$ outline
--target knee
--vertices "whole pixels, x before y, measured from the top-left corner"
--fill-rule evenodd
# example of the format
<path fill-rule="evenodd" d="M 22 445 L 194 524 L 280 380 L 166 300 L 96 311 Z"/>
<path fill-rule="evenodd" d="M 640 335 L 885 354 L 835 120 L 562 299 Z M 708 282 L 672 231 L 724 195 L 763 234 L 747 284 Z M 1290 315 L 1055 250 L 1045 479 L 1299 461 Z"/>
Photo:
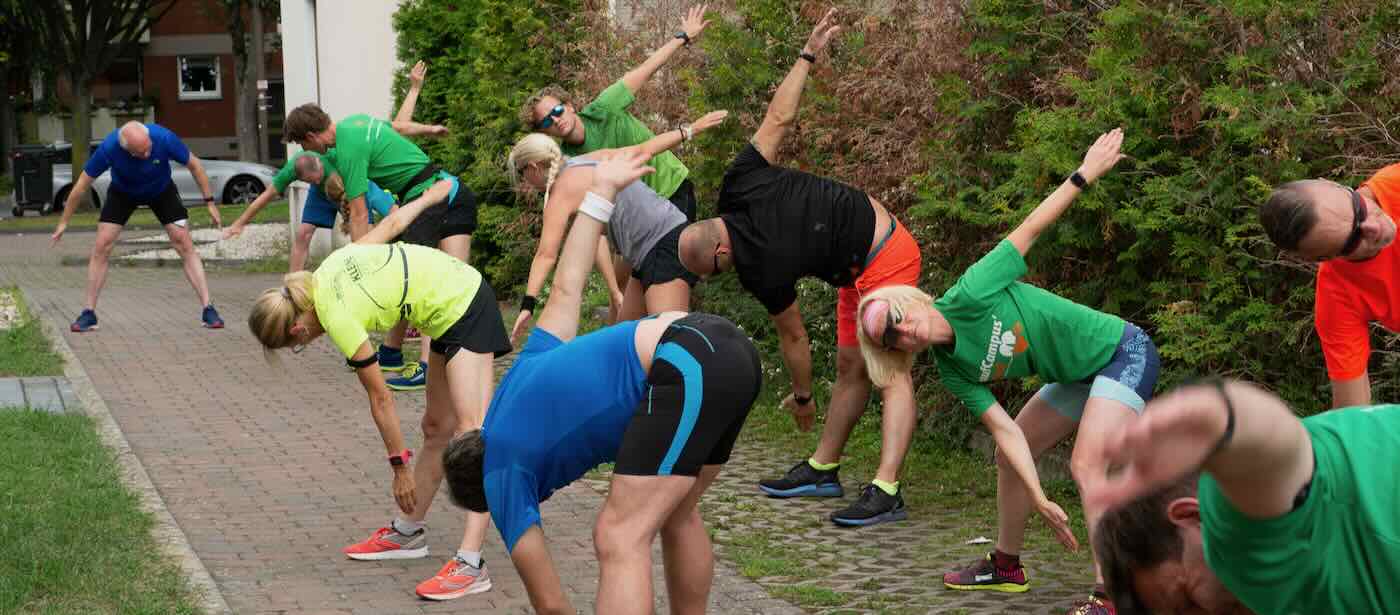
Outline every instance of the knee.
<path fill-rule="evenodd" d="M 298 231 L 296 239 L 299 245 L 304 246 L 309 245 L 312 240 L 317 229 L 317 227 L 313 226 L 303 225 Z"/>
<path fill-rule="evenodd" d="M 455 415 L 443 416 L 436 416 L 426 412 L 420 424 L 425 442 L 440 443 L 444 444 L 452 438 L 459 422 Z"/>
<path fill-rule="evenodd" d="M 650 547 L 650 540 L 638 535 L 635 523 L 629 523 L 619 515 L 613 514 L 606 506 L 594 528 L 593 534 L 596 556 L 602 562 L 624 558 L 637 551 L 639 545 L 644 549 Z"/>
<path fill-rule="evenodd" d="M 1087 453 L 1084 448 L 1077 445 L 1071 456 L 1069 467 L 1072 476 L 1077 484 L 1083 485 L 1086 480 L 1091 480 L 1104 473 L 1104 468 L 1100 458 L 1095 454 Z"/>
<path fill-rule="evenodd" d="M 181 232 L 171 236 L 170 240 L 173 248 L 179 254 L 183 256 L 188 254 L 193 250 L 193 246 L 191 238 L 187 232 Z"/>
<path fill-rule="evenodd" d="M 848 351 L 844 348 L 838 351 L 837 362 L 837 367 L 838 379 L 848 381 L 865 381 L 867 378 L 865 365 L 862 357 L 858 351 Z"/>

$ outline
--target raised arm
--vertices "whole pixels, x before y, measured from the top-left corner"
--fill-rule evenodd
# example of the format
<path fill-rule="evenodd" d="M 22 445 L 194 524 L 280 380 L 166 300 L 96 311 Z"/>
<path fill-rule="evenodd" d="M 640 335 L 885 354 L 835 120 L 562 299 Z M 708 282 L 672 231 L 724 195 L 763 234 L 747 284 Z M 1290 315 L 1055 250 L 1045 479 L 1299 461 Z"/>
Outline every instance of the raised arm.
<path fill-rule="evenodd" d="M 1123 467 L 1116 475 L 1086 485 L 1086 496 L 1106 507 L 1116 506 L 1168 484 L 1200 468 L 1213 475 L 1223 493 L 1238 512 L 1255 519 L 1275 518 L 1292 510 L 1294 498 L 1313 475 L 1314 463 L 1311 439 L 1302 423 L 1278 396 L 1241 381 L 1185 387 L 1152 401 L 1140 418 L 1125 423 L 1104 439 L 1103 452 L 1111 465 Z"/>
<path fill-rule="evenodd" d="M 998 402 L 983 413 L 980 420 L 990 431 L 995 442 L 997 454 L 1005 458 L 1032 498 L 1037 511 L 1048 523 L 1063 546 L 1073 550 L 1079 547 L 1069 523 L 1068 515 L 1044 494 L 1029 446 L 1024 433 Z"/>
<path fill-rule="evenodd" d="M 454 184 L 451 180 L 439 180 L 413 200 L 392 210 L 390 214 L 371 229 L 364 235 L 354 242 L 358 244 L 380 244 L 387 243 L 402 234 L 417 216 L 430 206 L 446 201 Z"/>
<path fill-rule="evenodd" d="M 422 136 L 440 136 L 445 135 L 449 132 L 446 126 L 440 125 L 429 125 L 411 121 L 401 121 L 397 119 L 390 124 L 394 130 L 405 137 Z"/>
<path fill-rule="evenodd" d="M 1036 239 L 1059 218 L 1082 190 L 1068 177 L 1055 191 L 1038 205 L 1031 213 L 1007 238 L 1023 256 L 1027 254 Z M 1089 149 L 1076 173 L 1084 179 L 1087 185 L 1093 183 L 1113 167 L 1123 156 L 1120 152 L 1123 136 L 1122 129 L 1118 128 L 1101 135 Z"/>
<path fill-rule="evenodd" d="M 649 159 L 692 139 L 697 135 L 720 124 L 728 115 L 728 110 L 717 110 L 705 114 L 690 124 L 659 134 L 640 144 L 611 150 L 603 150 L 589 154 L 590 158 L 600 159 L 609 157 L 615 153 L 624 156 L 641 155 Z"/>
<path fill-rule="evenodd" d="M 416 102 L 423 85 L 426 73 L 426 63 L 420 60 L 414 66 L 409 73 L 410 87 L 399 109 L 394 118 L 394 122 L 406 122 L 411 121 L 416 106 Z"/>
<path fill-rule="evenodd" d="M 753 144 L 770 164 L 775 161 L 781 143 L 795 122 L 802 92 L 813 60 L 825 48 L 833 36 L 841 31 L 835 20 L 835 8 L 831 8 L 824 16 L 811 33 L 798 59 L 780 85 L 769 105 L 762 124 L 752 139 Z"/>
<path fill-rule="evenodd" d="M 689 8 L 686 18 L 682 21 L 681 30 L 687 37 L 674 37 L 653 53 L 640 65 L 625 74 L 621 79 L 624 84 L 634 96 L 639 91 L 661 66 L 665 64 L 677 50 L 697 38 L 710 23 L 704 17 L 706 5 Z"/>
<path fill-rule="evenodd" d="M 551 188 L 548 200 L 544 208 L 544 218 L 541 233 L 527 278 L 526 297 L 538 297 L 555 268 L 569 223 L 569 216 L 577 210 L 587 191 L 589 184 L 586 173 L 573 173 L 561 172 Z M 519 347 L 534 311 L 521 309 L 512 330 L 512 341 Z M 589 267 L 593 263 L 590 252 Z M 590 241 L 590 250 L 596 240 Z"/>

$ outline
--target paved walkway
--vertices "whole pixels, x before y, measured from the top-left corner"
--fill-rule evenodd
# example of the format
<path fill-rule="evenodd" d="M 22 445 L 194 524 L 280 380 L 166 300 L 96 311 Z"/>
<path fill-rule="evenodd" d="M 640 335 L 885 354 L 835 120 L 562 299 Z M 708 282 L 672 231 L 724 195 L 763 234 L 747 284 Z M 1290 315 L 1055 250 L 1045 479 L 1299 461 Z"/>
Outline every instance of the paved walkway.
<path fill-rule="evenodd" d="M 441 495 L 429 515 L 431 557 L 423 560 L 375 563 L 351 562 L 339 554 L 340 547 L 385 524 L 393 512 L 381 442 L 370 420 L 363 392 L 328 342 L 320 341 L 282 366 L 268 365 L 245 325 L 250 300 L 261 290 L 276 284 L 280 276 L 216 272 L 210 282 L 214 300 L 229 326 L 220 332 L 200 329 L 198 302 L 177 268 L 113 268 L 99 304 L 100 332 L 65 335 L 165 502 L 235 613 L 293 614 L 332 613 L 344 614 L 457 612 L 528 613 L 524 589 L 494 531 L 485 548 L 496 589 L 482 595 L 440 604 L 418 601 L 411 591 L 416 583 L 432 575 L 460 540 L 461 516 Z M 68 233 L 58 250 L 49 251 L 44 234 L 6 236 L 0 243 L 0 285 L 20 285 L 33 311 L 65 328 L 81 308 L 85 268 L 59 266 L 62 256 L 80 257 L 91 247 L 92 233 Z M 591 612 L 597 574 L 590 527 L 603 498 L 594 488 L 582 483 L 560 491 L 544 506 L 545 523 L 561 577 L 576 606 Z M 720 565 L 710 611 L 716 613 L 801 613 Z M 424 399 L 420 393 L 396 396 L 402 427 L 411 439 L 416 434 Z M 665 592 L 658 573 L 657 591 Z"/>

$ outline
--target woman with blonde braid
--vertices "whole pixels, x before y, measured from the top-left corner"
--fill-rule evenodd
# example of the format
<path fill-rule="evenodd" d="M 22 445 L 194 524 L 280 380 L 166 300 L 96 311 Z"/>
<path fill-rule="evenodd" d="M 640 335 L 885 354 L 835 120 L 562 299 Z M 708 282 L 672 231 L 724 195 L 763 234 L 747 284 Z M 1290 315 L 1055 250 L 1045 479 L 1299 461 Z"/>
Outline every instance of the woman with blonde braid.
<path fill-rule="evenodd" d="M 424 518 L 443 477 L 442 452 L 453 436 L 481 426 L 493 387 L 492 360 L 511 351 L 494 293 L 480 273 L 452 255 L 427 246 L 387 242 L 404 232 L 421 212 L 443 201 L 452 188 L 449 182 L 440 182 L 386 218 L 356 242 L 334 252 L 312 273 L 298 271 L 285 276 L 283 286 L 265 291 L 255 302 L 247 324 L 267 352 L 291 346 L 295 353 L 325 332 L 347 359 L 369 396 L 371 413 L 385 445 L 393 475 L 393 494 L 402 513 L 364 542 L 346 548 L 345 555 L 358 560 L 408 559 L 428 556 Z M 422 420 L 423 444 L 415 464 L 400 429 L 393 396 L 386 384 L 368 332 L 388 330 L 404 319 L 431 337 L 426 411 Z M 434 577 L 418 585 L 417 593 L 426 599 L 443 600 L 488 590 L 492 586 L 479 553 L 489 521 L 484 514 L 469 513 L 460 550 Z"/>
<path fill-rule="evenodd" d="M 635 319 L 647 314 L 689 309 L 690 288 L 699 280 L 681 265 L 676 244 L 687 221 L 684 213 L 640 180 L 627 186 L 616 197 L 616 211 L 596 251 L 597 264 L 609 286 L 613 313 L 618 321 Z M 689 124 L 655 137 L 639 145 L 613 150 L 602 150 L 573 158 L 565 158 L 558 144 L 546 134 L 532 133 L 518 141 L 508 159 L 510 179 L 519 187 L 522 179 L 527 192 L 544 192 L 543 227 L 529 274 L 526 292 L 511 337 L 517 342 L 529 328 L 538 294 L 556 264 L 568 225 L 593 179 L 597 161 L 617 152 L 657 155 L 724 121 L 728 111 L 714 111 Z M 624 294 L 616 279 L 610 256 L 614 249 L 630 264 L 632 273 Z"/>

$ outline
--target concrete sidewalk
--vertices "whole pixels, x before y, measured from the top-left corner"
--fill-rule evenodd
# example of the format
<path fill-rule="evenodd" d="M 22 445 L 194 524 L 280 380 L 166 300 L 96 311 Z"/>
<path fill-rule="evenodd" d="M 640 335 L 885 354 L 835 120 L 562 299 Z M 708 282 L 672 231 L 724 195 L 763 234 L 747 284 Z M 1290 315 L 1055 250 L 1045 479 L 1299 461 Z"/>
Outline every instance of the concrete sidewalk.
<path fill-rule="evenodd" d="M 414 613 L 441 612 L 528 613 L 525 591 L 493 529 L 485 549 L 496 589 L 483 594 L 437 605 L 416 599 L 412 587 L 436 572 L 460 540 L 461 514 L 440 493 L 429 516 L 431 557 L 421 560 L 370 563 L 347 560 L 338 549 L 365 536 L 391 519 L 390 475 L 363 391 L 327 340 L 321 340 L 282 366 L 268 365 L 246 326 L 247 309 L 256 293 L 279 282 L 280 276 L 211 271 L 210 291 L 229 328 L 213 332 L 199 327 L 199 303 L 178 269 L 113 268 L 97 309 L 101 330 L 85 334 L 64 334 L 178 524 L 235 613 Z M 86 269 L 60 266 L 62 256 L 83 256 L 92 244 L 91 233 L 70 233 L 57 250 L 49 250 L 47 235 L 8 236 L 0 244 L 0 285 L 20 285 L 33 311 L 65 329 L 81 308 Z M 597 575 L 590 530 L 603 498 L 581 483 L 556 493 L 542 510 L 554 558 L 575 606 L 591 611 Z M 720 565 L 710 608 L 713 613 L 801 613 Z M 403 430 L 416 447 L 423 404 L 422 393 L 396 395 Z M 656 587 L 664 596 L 658 557 Z"/>

